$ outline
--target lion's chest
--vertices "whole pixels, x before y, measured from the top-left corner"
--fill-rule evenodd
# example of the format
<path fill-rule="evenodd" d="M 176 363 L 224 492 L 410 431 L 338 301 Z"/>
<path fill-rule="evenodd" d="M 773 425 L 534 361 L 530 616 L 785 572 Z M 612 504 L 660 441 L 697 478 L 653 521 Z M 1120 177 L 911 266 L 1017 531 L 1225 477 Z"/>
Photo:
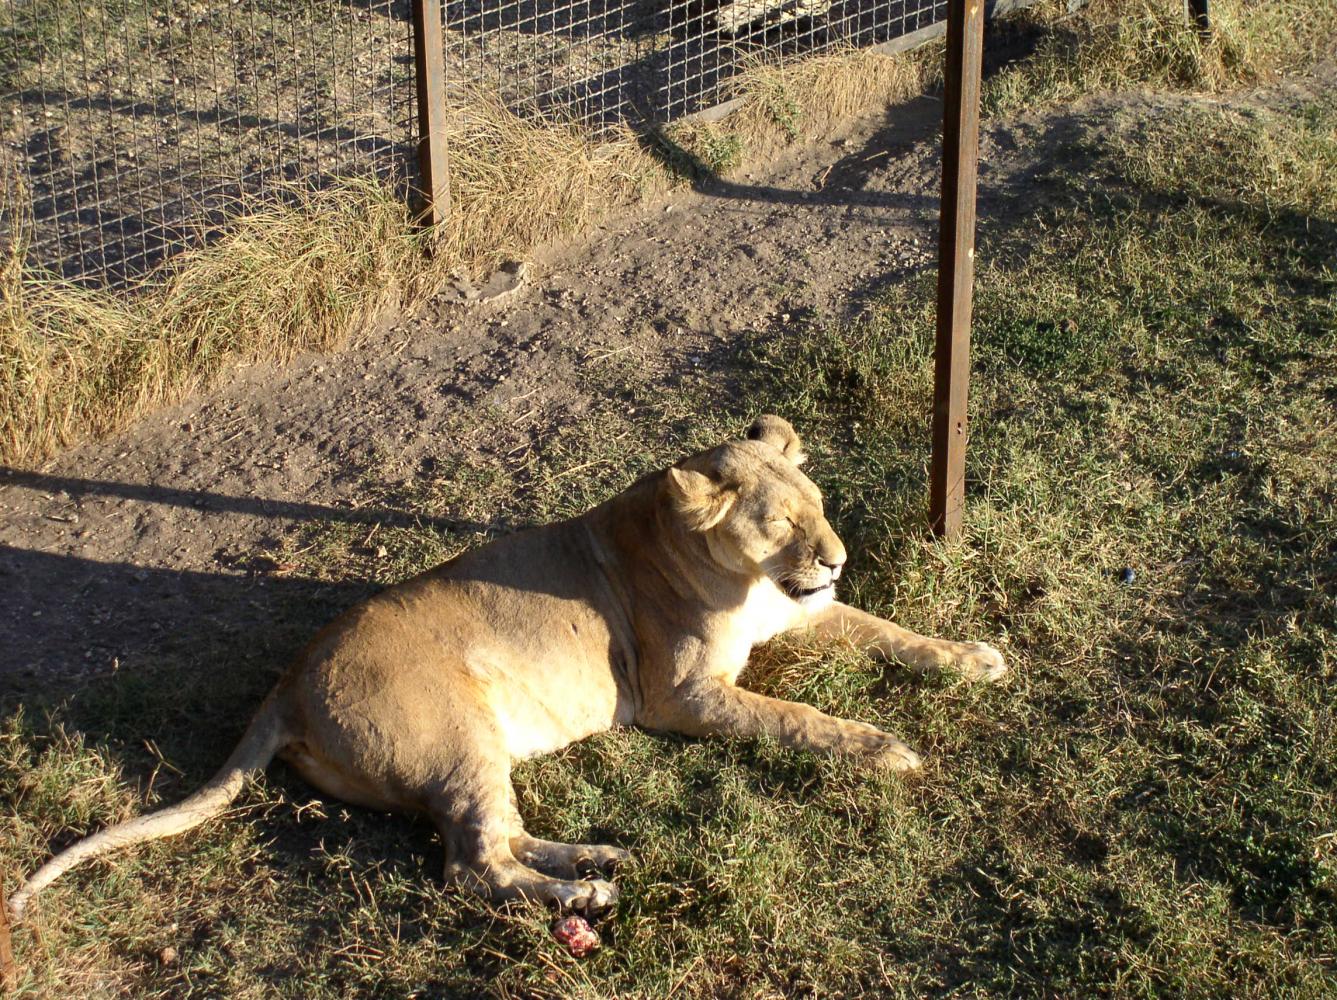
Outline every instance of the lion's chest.
<path fill-rule="evenodd" d="M 728 614 L 718 635 L 720 663 L 733 681 L 746 665 L 752 648 L 800 624 L 804 614 L 802 607 L 786 595 L 770 579 L 763 579 L 752 586 L 742 605 Z"/>

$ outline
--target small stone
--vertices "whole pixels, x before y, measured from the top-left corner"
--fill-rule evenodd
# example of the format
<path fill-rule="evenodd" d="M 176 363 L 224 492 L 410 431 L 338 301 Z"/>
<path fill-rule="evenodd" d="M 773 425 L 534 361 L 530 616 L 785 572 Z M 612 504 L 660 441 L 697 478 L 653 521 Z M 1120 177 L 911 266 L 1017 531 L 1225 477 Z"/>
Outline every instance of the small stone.
<path fill-rule="evenodd" d="M 1136 579 L 1136 571 L 1130 567 L 1124 567 L 1119 574 L 1119 579 L 1122 584 L 1127 585 L 1131 585 Z"/>
<path fill-rule="evenodd" d="M 158 954 L 159 963 L 165 966 L 175 964 L 178 960 L 178 952 L 174 947 L 169 945 L 162 948 Z"/>

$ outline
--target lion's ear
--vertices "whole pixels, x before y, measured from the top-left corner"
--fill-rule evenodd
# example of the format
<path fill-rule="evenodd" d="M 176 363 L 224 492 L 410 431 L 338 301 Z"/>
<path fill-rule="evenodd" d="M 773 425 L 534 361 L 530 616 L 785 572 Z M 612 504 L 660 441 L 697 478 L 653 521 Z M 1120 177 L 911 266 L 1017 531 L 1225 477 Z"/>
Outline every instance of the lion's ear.
<path fill-rule="evenodd" d="M 789 423 L 781 417 L 770 414 L 763 414 L 756 419 L 746 433 L 747 439 L 760 441 L 776 448 L 796 466 L 802 465 L 806 458 L 800 438 Z"/>
<path fill-rule="evenodd" d="M 670 498 L 689 530 L 706 531 L 720 523 L 731 508 L 736 498 L 736 491 L 721 486 L 709 477 L 696 471 L 671 466 L 667 471 L 667 487 Z"/>

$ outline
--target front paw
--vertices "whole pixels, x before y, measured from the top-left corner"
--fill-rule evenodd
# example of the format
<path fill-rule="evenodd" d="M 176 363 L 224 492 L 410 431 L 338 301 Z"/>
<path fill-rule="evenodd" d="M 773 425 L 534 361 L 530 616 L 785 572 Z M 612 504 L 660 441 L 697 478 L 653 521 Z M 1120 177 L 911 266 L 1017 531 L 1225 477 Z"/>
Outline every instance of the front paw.
<path fill-rule="evenodd" d="M 861 757 L 864 765 L 879 770 L 906 771 L 918 769 L 923 765 L 919 755 L 906 744 L 895 737 L 873 727 L 860 726 L 850 741 L 849 751 Z"/>
<path fill-rule="evenodd" d="M 593 916 L 610 910 L 616 905 L 619 894 L 617 887 L 612 882 L 594 879 L 581 881 L 555 881 L 551 891 L 552 899 L 557 905 L 560 912 L 575 912 Z"/>
<path fill-rule="evenodd" d="M 954 667 L 968 680 L 990 683 L 999 681 L 1008 672 L 1008 668 L 1000 651 L 986 643 L 979 642 L 959 643 L 953 651 Z"/>
<path fill-rule="evenodd" d="M 888 737 L 887 745 L 866 757 L 866 766 L 879 770 L 896 771 L 900 772 L 917 770 L 922 767 L 922 761 L 918 754 L 901 741 Z"/>

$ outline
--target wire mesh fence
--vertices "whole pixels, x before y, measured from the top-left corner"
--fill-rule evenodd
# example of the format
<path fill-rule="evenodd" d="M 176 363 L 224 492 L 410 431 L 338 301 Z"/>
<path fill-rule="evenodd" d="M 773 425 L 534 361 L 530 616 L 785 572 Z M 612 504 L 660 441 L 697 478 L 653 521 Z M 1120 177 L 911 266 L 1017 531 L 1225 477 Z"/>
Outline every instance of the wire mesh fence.
<path fill-rule="evenodd" d="M 732 81 L 745 69 L 760 62 L 774 63 L 835 49 L 879 44 L 945 20 L 947 0 L 591 0 L 445 0 L 447 71 L 456 82 L 493 89 L 518 114 L 544 114 L 595 126 L 644 119 L 664 124 L 729 100 Z"/>
<path fill-rule="evenodd" d="M 0 165 L 4 178 L 0 239 L 25 241 L 28 264 L 86 283 L 117 286 L 140 278 L 179 250 L 206 240 L 251 199 L 291 192 L 291 182 L 317 185 L 339 174 L 368 171 L 405 188 L 413 181 L 416 125 L 411 0 L 0 0 Z M 597 128 L 623 122 L 666 123 L 727 100 L 737 74 L 758 61 L 782 61 L 838 47 L 877 44 L 945 19 L 946 0 L 424 0 L 441 4 L 448 90 L 457 101 L 482 88 L 521 116 L 548 116 Z"/>
<path fill-rule="evenodd" d="M 203 241 L 249 198 L 277 190 L 281 181 L 317 182 L 353 168 L 393 175 L 406 164 L 414 112 L 413 66 L 407 0 L 37 0 L 6 0 L 0 30 L 0 130 L 6 166 L 4 237 L 26 239 L 30 263 L 75 279 L 118 285 L 140 276 L 180 249 Z"/>

